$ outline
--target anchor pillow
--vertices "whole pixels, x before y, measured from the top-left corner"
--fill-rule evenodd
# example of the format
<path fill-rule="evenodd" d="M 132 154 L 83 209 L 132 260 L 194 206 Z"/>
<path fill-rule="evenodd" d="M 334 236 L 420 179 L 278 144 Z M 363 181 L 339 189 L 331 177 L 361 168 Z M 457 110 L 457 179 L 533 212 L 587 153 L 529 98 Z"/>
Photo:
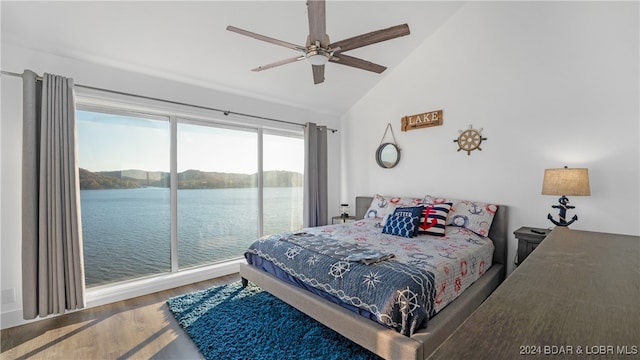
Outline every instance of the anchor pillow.
<path fill-rule="evenodd" d="M 416 235 L 422 235 L 445 236 L 445 226 L 448 215 L 452 207 L 452 203 L 444 203 L 442 204 L 422 204 L 425 206 L 422 212 L 418 226 L 416 229 Z"/>
<path fill-rule="evenodd" d="M 466 200 L 452 199 L 427 195 L 424 199 L 425 204 L 434 205 L 448 203 L 452 203 L 452 208 L 447 217 L 446 225 L 451 225 L 466 228 L 483 237 L 487 237 L 495 214 L 499 205 Z"/>
<path fill-rule="evenodd" d="M 393 214 L 396 207 L 410 207 L 415 206 L 424 201 L 420 198 L 385 196 L 376 194 L 371 203 L 364 216 L 364 218 L 376 218 L 378 225 L 383 226 L 385 225 L 387 218 Z"/>

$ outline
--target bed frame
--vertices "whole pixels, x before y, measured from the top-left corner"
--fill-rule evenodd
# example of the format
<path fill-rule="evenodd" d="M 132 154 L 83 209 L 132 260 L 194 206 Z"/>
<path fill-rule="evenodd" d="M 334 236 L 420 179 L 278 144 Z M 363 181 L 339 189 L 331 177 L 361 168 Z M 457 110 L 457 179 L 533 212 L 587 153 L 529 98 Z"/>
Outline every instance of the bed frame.
<path fill-rule="evenodd" d="M 468 288 L 457 298 L 430 320 L 426 329 L 421 329 L 409 338 L 395 331 L 345 309 L 306 290 L 290 285 L 268 273 L 246 264 L 241 264 L 240 273 L 243 283 L 250 281 L 270 293 L 361 346 L 386 359 L 425 359 L 482 303 L 504 279 L 506 273 L 508 236 L 507 223 L 507 207 L 500 206 L 494 218 L 489 235 L 494 242 L 495 248 L 492 265 L 487 272 Z M 362 219 L 373 198 L 360 196 L 356 198 L 356 219 Z"/>

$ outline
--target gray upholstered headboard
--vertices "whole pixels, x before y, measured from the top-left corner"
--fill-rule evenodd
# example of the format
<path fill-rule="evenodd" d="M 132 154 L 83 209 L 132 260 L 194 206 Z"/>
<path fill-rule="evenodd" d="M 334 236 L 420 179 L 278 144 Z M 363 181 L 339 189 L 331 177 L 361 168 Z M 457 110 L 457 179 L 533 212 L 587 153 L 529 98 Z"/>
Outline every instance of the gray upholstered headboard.
<path fill-rule="evenodd" d="M 504 265 L 506 270 L 507 263 L 508 249 L 507 247 L 509 236 L 508 237 L 507 207 L 503 205 L 499 205 L 498 210 L 495 215 L 489 232 L 489 236 L 494 242 L 495 249 L 494 253 L 493 262 Z M 356 219 L 363 219 L 374 197 L 358 196 L 356 198 Z"/>
<path fill-rule="evenodd" d="M 356 219 L 363 219 L 373 199 L 373 197 L 357 196 L 356 199 Z"/>

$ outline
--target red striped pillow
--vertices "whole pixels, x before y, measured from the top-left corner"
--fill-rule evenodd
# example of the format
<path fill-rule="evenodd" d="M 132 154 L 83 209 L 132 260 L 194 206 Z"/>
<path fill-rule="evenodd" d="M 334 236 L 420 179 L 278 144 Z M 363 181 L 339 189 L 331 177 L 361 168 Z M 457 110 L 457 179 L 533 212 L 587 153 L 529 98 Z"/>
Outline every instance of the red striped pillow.
<path fill-rule="evenodd" d="M 452 203 L 443 203 L 439 204 L 420 204 L 424 206 L 416 232 L 416 235 L 422 235 L 445 236 L 445 227 L 448 214 L 452 207 Z"/>

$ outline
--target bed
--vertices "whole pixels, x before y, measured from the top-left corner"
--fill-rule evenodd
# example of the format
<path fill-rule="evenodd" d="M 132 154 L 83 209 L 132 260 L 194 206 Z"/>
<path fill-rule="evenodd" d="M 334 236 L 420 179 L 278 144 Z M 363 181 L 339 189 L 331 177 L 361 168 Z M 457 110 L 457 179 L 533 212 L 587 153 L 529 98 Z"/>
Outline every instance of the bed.
<path fill-rule="evenodd" d="M 493 219 L 480 238 L 488 237 L 492 246 L 486 268 L 482 268 L 482 275 L 476 278 L 453 300 L 435 309 L 435 305 L 427 311 L 426 327 L 417 326 L 423 321 L 419 318 L 406 320 L 410 325 L 392 326 L 398 324 L 392 321 L 383 325 L 378 312 L 356 307 L 344 300 L 345 296 L 335 296 L 342 291 L 332 293 L 333 287 L 328 289 L 318 286 L 328 293 L 303 284 L 306 279 L 303 275 L 300 279 L 280 279 L 282 270 L 278 265 L 283 265 L 277 260 L 264 255 L 257 244 L 265 239 L 256 241 L 247 252 L 248 263 L 240 266 L 240 274 L 244 284 L 250 281 L 313 318 L 376 354 L 386 359 L 426 359 L 491 293 L 504 279 L 506 271 L 507 241 L 506 216 L 506 206 L 495 206 L 492 213 Z M 370 230 L 371 218 L 375 220 L 379 214 L 371 214 L 373 204 L 380 199 L 390 200 L 378 195 L 374 197 L 356 197 L 356 222 L 350 224 L 329 226 L 301 232 L 290 233 L 280 239 L 289 247 L 297 247 L 300 237 L 310 237 L 316 241 L 316 235 L 325 231 L 331 239 L 343 233 L 355 233 L 357 237 Z M 390 254 L 380 252 L 381 257 L 373 261 L 376 265 L 394 263 L 407 254 L 393 253 L 397 257 L 387 261 L 383 257 Z M 451 232 L 459 232 L 455 217 L 446 228 L 446 237 Z M 486 243 L 476 237 L 469 237 L 474 246 Z M 438 280 L 434 280 L 431 285 L 437 294 Z M 389 223 L 390 210 L 382 223 Z M 432 198 L 433 201 L 444 203 L 445 199 Z M 369 284 L 360 284 L 360 288 L 365 289 Z M 290 273 L 297 273 L 283 266 Z M 475 206 L 467 210 L 474 212 Z M 408 206 L 404 203 L 397 207 Z"/>

